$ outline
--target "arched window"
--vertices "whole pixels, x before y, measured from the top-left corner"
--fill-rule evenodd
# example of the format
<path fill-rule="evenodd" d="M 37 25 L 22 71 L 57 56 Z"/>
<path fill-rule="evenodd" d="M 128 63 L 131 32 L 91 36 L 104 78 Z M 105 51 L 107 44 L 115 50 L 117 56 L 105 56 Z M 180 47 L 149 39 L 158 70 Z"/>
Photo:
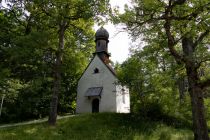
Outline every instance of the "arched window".
<path fill-rule="evenodd" d="M 95 68 L 94 71 L 94 73 L 99 73 L 99 69 L 97 68 Z"/>
<path fill-rule="evenodd" d="M 125 90 L 126 89 L 122 88 L 122 100 L 125 105 L 125 96 L 126 92 L 125 94 Z"/>
<path fill-rule="evenodd" d="M 98 41 L 97 45 L 98 43 L 98 48 L 100 45 L 100 41 Z"/>

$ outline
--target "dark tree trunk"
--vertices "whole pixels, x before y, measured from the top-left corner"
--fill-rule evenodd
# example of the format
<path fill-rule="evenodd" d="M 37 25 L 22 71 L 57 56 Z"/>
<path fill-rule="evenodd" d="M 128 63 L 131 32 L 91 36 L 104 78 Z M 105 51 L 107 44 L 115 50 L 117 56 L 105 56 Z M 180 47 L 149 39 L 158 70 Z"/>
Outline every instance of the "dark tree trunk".
<path fill-rule="evenodd" d="M 187 71 L 187 75 L 189 84 L 189 93 L 191 98 L 192 114 L 193 121 L 194 137 L 195 140 L 209 140 L 208 133 L 208 129 L 206 120 L 205 116 L 204 105 L 204 101 L 203 96 L 202 89 L 198 84 L 199 80 L 199 76 L 197 71 L 196 64 L 194 58 L 194 52 L 195 48 L 193 46 L 193 42 L 191 38 L 185 38 L 182 40 L 182 44 L 184 56 L 186 58 L 185 67 Z"/>
<path fill-rule="evenodd" d="M 205 116 L 204 106 L 204 102 L 202 90 L 198 85 L 197 82 L 198 75 L 197 71 L 192 68 L 191 66 L 187 66 L 187 71 L 189 86 L 189 91 L 191 99 L 192 113 L 193 121 L 194 135 L 194 139 L 197 140 L 209 140 L 208 135 L 208 129 Z"/>
<path fill-rule="evenodd" d="M 183 101 L 184 97 L 185 89 L 185 79 L 182 77 L 178 79 L 177 82 L 179 92 L 180 104 L 181 105 Z"/>
<path fill-rule="evenodd" d="M 62 58 L 64 46 L 64 39 L 65 27 L 65 23 L 63 23 L 63 24 L 58 27 L 60 27 L 59 32 L 59 42 L 58 49 L 56 53 L 56 58 L 55 63 L 53 67 L 54 76 L 53 74 L 54 79 L 53 86 L 53 93 L 50 105 L 50 110 L 49 117 L 48 121 L 49 125 L 54 125 L 56 124 L 57 114 L 58 98 L 60 93 L 61 85 L 61 74 Z"/>

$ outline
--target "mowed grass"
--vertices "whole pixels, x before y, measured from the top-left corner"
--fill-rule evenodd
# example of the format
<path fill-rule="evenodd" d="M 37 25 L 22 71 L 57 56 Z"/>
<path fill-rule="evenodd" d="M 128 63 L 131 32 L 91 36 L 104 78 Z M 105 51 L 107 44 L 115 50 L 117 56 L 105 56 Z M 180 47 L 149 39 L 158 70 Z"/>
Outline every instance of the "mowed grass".
<path fill-rule="evenodd" d="M 159 121 L 153 121 L 140 117 L 136 115 L 127 114 L 103 113 L 97 114 L 88 114 L 80 115 L 73 117 L 58 120 L 57 125 L 53 127 L 48 126 L 47 123 L 33 124 L 29 125 L 12 127 L 6 128 L 0 128 L 0 140 L 189 140 L 193 139 L 193 134 L 189 127 L 184 127 L 186 126 L 182 124 L 178 125 L 173 125 L 173 121 L 170 126 L 170 121 L 166 123 Z"/>

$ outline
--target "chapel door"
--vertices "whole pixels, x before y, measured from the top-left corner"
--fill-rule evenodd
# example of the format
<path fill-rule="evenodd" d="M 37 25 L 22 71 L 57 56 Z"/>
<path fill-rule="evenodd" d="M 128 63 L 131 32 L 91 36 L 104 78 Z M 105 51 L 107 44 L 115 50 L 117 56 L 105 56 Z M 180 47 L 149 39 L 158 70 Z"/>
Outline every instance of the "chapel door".
<path fill-rule="evenodd" d="M 98 113 L 99 111 L 99 99 L 94 99 L 92 102 L 92 113 Z"/>

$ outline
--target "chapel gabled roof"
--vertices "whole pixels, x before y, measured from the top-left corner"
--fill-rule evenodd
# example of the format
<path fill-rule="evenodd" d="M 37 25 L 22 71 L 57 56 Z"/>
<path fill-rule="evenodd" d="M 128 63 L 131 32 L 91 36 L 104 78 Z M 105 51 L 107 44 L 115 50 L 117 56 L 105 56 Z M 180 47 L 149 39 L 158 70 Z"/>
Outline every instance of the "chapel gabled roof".
<path fill-rule="evenodd" d="M 102 60 L 101 59 L 99 56 L 100 59 L 106 66 L 115 77 L 117 76 L 115 70 L 108 64 L 107 64 Z"/>
<path fill-rule="evenodd" d="M 96 55 L 97 55 L 97 56 L 101 61 L 108 69 L 112 74 L 113 76 L 117 78 L 116 72 L 115 71 L 110 65 L 105 63 L 98 55 L 99 54 L 94 54 L 94 56 L 89 63 L 86 68 L 83 72 L 82 74 L 78 80 L 79 81 L 86 71 L 92 62 Z"/>

